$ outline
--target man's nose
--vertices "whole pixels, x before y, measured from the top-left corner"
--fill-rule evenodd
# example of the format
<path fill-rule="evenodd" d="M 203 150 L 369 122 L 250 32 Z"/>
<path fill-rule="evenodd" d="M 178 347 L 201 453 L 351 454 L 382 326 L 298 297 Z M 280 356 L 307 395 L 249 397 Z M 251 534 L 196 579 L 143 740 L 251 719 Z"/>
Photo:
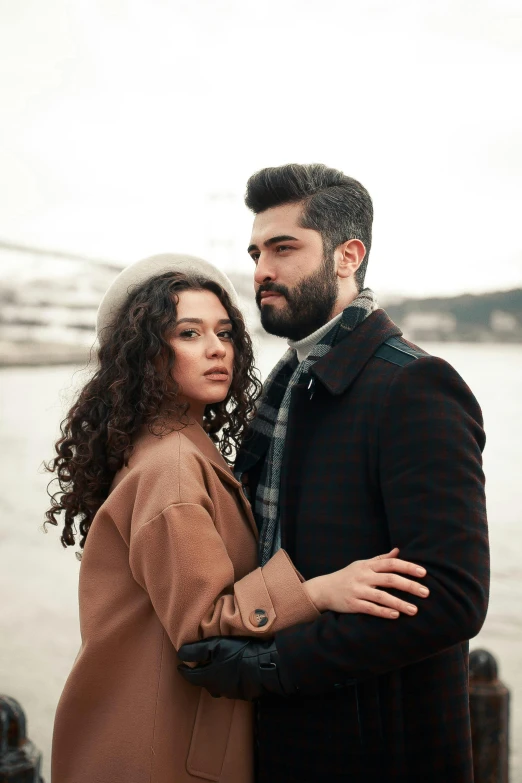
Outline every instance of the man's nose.
<path fill-rule="evenodd" d="M 255 267 L 254 280 L 255 284 L 260 285 L 265 282 L 272 282 L 275 278 L 275 271 L 273 267 L 269 262 L 267 257 L 262 252 Z"/>

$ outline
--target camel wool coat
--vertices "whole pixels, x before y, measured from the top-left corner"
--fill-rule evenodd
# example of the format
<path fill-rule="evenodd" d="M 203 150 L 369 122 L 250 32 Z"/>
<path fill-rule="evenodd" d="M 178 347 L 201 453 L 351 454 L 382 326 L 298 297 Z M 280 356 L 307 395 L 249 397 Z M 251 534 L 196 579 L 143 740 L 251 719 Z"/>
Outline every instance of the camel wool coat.
<path fill-rule="evenodd" d="M 95 516 L 85 546 L 80 569 L 79 598 L 82 645 L 58 705 L 53 736 L 52 783 L 196 783 L 203 780 L 224 783 L 253 783 L 253 744 L 252 705 L 246 702 L 212 698 L 205 690 L 191 686 L 177 673 L 177 650 L 183 643 L 214 635 L 244 635 L 266 637 L 287 626 L 316 619 L 320 615 L 305 591 L 301 578 L 283 549 L 263 568 L 257 568 L 257 529 L 242 488 L 204 430 L 196 423 L 159 438 L 146 431 L 137 440 L 128 466 L 117 472 L 109 495 Z"/>

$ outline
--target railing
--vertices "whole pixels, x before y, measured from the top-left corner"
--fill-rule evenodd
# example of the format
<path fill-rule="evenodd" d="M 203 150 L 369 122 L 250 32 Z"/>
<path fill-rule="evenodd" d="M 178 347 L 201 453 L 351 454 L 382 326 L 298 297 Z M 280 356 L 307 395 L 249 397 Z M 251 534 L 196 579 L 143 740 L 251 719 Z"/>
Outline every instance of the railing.
<path fill-rule="evenodd" d="M 7 696 L 0 695 L 0 783 L 43 783 L 40 774 L 42 754 L 26 736 L 26 722 L 25 715 L 19 703 L 15 700 Z"/>
<path fill-rule="evenodd" d="M 470 652 L 470 684 L 469 689 L 475 783 L 509 783 L 508 757 L 509 753 L 509 692 L 505 685 L 498 679 L 498 667 L 495 658 L 487 650 L 477 649 Z"/>
<path fill-rule="evenodd" d="M 470 653 L 470 683 L 469 687 L 475 783 L 509 783 L 508 758 L 509 703 L 509 691 L 498 678 L 498 667 L 495 659 L 489 652 L 479 649 Z M 27 737 L 25 715 L 18 702 L 8 696 L 0 696 L 0 783 L 44 783 L 40 775 L 42 755 Z"/>

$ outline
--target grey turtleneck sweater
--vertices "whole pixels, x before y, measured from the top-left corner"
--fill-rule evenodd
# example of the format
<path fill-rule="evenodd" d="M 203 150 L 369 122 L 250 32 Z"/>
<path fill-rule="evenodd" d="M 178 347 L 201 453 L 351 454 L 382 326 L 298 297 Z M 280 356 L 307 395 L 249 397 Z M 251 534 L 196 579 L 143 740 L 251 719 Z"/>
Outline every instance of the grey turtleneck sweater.
<path fill-rule="evenodd" d="M 341 312 L 336 316 L 321 327 L 308 336 L 298 341 L 294 341 L 288 340 L 289 347 L 296 350 L 298 361 L 301 362 L 307 358 L 313 346 L 319 342 L 323 336 L 327 334 L 330 330 L 341 318 L 343 313 Z"/>

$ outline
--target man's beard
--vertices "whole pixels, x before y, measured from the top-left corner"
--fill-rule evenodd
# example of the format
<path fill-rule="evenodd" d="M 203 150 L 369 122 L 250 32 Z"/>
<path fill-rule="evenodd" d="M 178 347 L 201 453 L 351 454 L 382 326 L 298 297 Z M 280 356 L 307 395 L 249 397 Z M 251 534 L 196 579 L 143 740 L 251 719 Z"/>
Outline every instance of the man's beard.
<path fill-rule="evenodd" d="M 331 258 L 325 258 L 320 268 L 309 276 L 302 279 L 292 292 L 285 286 L 274 283 L 261 284 L 256 294 L 256 302 L 261 312 L 261 324 L 267 333 L 287 338 L 293 341 L 298 341 L 308 336 L 328 322 L 338 297 L 338 286 L 337 277 L 334 270 L 333 253 Z M 261 305 L 261 294 L 266 291 L 273 291 L 283 295 L 286 299 L 286 305 L 280 310 L 269 304 Z"/>

